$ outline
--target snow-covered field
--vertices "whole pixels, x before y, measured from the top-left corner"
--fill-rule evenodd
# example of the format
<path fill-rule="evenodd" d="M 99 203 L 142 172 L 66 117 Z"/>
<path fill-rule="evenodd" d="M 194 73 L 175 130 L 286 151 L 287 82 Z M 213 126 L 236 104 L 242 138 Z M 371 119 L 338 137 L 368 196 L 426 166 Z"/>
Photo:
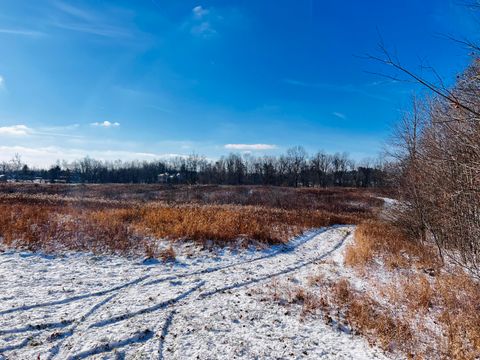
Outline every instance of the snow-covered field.
<path fill-rule="evenodd" d="M 369 347 L 365 340 L 327 326 L 322 321 L 285 314 L 286 309 L 265 296 L 265 288 L 277 280 L 302 282 L 326 260 L 335 259 L 352 236 L 353 226 L 337 226 L 313 231 L 291 241 L 288 245 L 272 247 L 264 251 L 222 252 L 212 253 L 205 250 L 194 257 L 181 256 L 171 265 L 134 259 L 86 254 L 74 254 L 56 257 L 7 250 L 0 254 L 0 359 L 236 359 L 385 359 L 379 350 Z"/>

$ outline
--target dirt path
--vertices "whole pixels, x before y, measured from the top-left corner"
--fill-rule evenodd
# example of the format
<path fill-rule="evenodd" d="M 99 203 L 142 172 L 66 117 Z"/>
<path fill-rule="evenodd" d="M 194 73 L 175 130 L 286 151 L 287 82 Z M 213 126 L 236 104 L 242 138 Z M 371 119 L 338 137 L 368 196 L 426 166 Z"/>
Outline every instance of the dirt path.
<path fill-rule="evenodd" d="M 0 253 L 0 359 L 182 359 L 269 358 L 273 359 L 310 358 L 366 359 L 383 357 L 380 353 L 370 348 L 363 340 L 333 329 L 316 320 L 300 320 L 298 316 L 285 315 L 286 309 L 266 298 L 263 289 L 279 279 L 301 282 L 319 262 L 327 259 L 335 252 L 341 250 L 345 241 L 351 234 L 353 227 L 342 226 L 316 230 L 291 241 L 288 245 L 271 248 L 263 252 L 225 253 L 216 255 L 181 259 L 173 266 L 150 264 L 114 257 L 96 257 L 89 255 L 72 255 L 65 257 L 51 257 L 15 252 Z"/>

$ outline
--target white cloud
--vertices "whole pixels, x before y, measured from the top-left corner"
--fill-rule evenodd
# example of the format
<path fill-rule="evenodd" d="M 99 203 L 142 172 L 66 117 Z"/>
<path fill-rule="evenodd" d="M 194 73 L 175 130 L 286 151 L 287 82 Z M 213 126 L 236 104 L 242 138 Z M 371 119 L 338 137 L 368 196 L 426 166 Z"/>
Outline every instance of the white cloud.
<path fill-rule="evenodd" d="M 109 128 L 112 127 L 119 127 L 120 125 L 120 123 L 116 122 L 104 121 L 102 122 L 97 122 L 91 123 L 92 126 L 99 127 Z"/>
<path fill-rule="evenodd" d="M 277 148 L 277 146 L 272 144 L 228 144 L 224 145 L 225 149 L 234 150 L 252 151 L 259 150 L 272 150 Z"/>
<path fill-rule="evenodd" d="M 0 89 L 5 89 L 5 82 L 4 78 L 0 75 Z"/>
<path fill-rule="evenodd" d="M 213 24 L 219 22 L 221 18 L 218 14 L 216 14 L 212 11 L 203 7 L 204 6 L 199 5 L 192 9 L 192 15 L 189 19 L 184 25 L 184 26 L 188 27 L 190 31 L 193 35 L 206 38 L 218 34 Z"/>
<path fill-rule="evenodd" d="M 231 32 L 238 32 L 244 30 L 250 23 L 249 19 L 242 14 L 238 7 L 230 6 L 225 6 L 220 8 L 216 7 L 207 7 L 199 5 L 191 9 L 190 13 L 187 14 L 185 19 L 179 28 L 183 31 L 187 31 L 192 35 L 200 38 L 207 39 L 215 38 L 226 35 Z"/>
<path fill-rule="evenodd" d="M 0 135 L 15 136 L 26 136 L 32 133 L 34 131 L 33 130 L 25 125 L 15 125 L 11 126 L 8 126 L 0 127 Z"/>
<path fill-rule="evenodd" d="M 8 161 L 16 154 L 20 154 L 22 160 L 30 166 L 48 167 L 53 164 L 58 160 L 65 160 L 70 162 L 81 159 L 88 156 L 97 160 L 110 161 L 114 161 L 120 159 L 124 161 L 143 160 L 151 161 L 157 159 L 164 159 L 166 160 L 178 157 L 187 157 L 184 155 L 172 153 L 157 154 L 153 153 L 118 150 L 91 150 L 76 148 L 68 148 L 53 146 L 27 147 L 29 146 L 4 146 L 0 145 L 0 161 Z"/>
<path fill-rule="evenodd" d="M 195 17 L 199 19 L 200 19 L 209 14 L 210 11 L 209 10 L 204 8 L 200 5 L 193 8 L 192 11 Z"/>
<path fill-rule="evenodd" d="M 333 112 L 332 115 L 341 119 L 345 119 L 348 117 L 344 114 L 339 112 Z"/>

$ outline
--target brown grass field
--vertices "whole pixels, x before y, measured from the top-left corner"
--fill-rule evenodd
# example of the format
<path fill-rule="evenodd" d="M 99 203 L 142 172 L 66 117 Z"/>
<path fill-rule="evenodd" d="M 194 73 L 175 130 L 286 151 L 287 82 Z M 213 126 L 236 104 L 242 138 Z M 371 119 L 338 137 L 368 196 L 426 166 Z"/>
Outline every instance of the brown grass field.
<path fill-rule="evenodd" d="M 236 187 L 222 186 L 180 186 L 176 187 L 157 185 L 67 185 L 1 184 L 0 189 L 0 235 L 7 246 L 52 252 L 61 250 L 124 254 L 146 254 L 157 257 L 165 257 L 156 250 L 156 240 L 161 239 L 172 241 L 193 241 L 201 245 L 235 246 L 264 245 L 282 243 L 308 229 L 336 224 L 356 224 L 366 219 L 372 218 L 382 203 L 369 192 L 356 189 L 303 189 L 249 186 Z"/>

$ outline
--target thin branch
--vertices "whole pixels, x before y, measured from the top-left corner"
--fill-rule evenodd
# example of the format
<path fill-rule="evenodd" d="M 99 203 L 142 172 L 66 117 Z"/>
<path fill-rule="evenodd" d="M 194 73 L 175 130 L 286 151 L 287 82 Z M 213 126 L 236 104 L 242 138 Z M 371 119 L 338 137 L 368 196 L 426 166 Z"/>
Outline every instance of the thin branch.
<path fill-rule="evenodd" d="M 413 72 L 402 65 L 398 59 L 393 59 L 389 52 L 381 42 L 379 45 L 381 51 L 386 58 L 382 58 L 377 56 L 371 55 L 367 55 L 367 58 L 371 60 L 377 61 L 386 65 L 392 66 L 395 69 L 405 74 L 420 84 L 432 91 L 432 92 L 449 101 L 453 104 L 462 109 L 475 115 L 480 117 L 480 113 L 468 106 L 458 100 L 449 90 L 443 89 Z"/>

